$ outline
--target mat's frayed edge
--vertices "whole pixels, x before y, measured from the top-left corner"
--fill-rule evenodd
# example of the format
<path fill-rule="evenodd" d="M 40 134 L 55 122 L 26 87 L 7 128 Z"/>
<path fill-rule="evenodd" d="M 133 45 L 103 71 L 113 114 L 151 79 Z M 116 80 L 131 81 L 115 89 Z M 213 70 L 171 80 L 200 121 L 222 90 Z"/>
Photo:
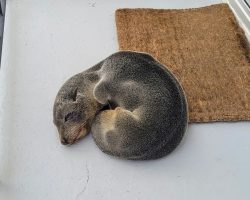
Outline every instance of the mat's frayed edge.
<path fill-rule="evenodd" d="M 250 110 L 238 110 L 238 112 L 230 113 L 226 113 L 221 111 L 217 112 L 207 112 L 209 111 L 199 112 L 189 111 L 189 123 L 200 123 L 219 122 L 229 122 L 246 121 L 250 121 Z"/>
<path fill-rule="evenodd" d="M 227 3 L 233 12 L 236 17 L 237 20 L 239 24 L 244 31 L 249 43 L 250 43 L 250 7 L 249 9 L 244 1 L 245 0 L 223 0 L 223 2 Z"/>

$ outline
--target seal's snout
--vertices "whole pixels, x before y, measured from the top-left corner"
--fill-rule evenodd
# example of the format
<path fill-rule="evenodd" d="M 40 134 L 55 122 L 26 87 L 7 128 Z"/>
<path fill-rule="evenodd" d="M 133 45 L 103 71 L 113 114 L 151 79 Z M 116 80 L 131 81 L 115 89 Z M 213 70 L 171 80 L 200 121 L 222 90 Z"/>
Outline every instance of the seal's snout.
<path fill-rule="evenodd" d="M 76 142 L 86 135 L 90 131 L 87 128 L 83 127 L 79 126 L 81 127 L 75 127 L 68 129 L 60 129 L 59 133 L 60 139 L 61 144 L 66 145 L 70 145 Z"/>
<path fill-rule="evenodd" d="M 69 144 L 65 138 L 63 137 L 61 137 L 60 140 L 61 140 L 61 144 L 65 145 Z"/>

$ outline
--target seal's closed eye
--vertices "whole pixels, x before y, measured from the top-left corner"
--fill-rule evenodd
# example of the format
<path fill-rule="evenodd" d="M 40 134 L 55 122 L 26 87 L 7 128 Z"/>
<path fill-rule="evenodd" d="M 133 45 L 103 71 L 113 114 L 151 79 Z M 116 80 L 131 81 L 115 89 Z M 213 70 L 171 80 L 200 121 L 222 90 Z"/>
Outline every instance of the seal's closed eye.
<path fill-rule="evenodd" d="M 81 120 L 82 118 L 82 113 L 80 112 L 74 111 L 69 113 L 65 116 L 64 121 L 66 122 L 70 120 L 70 121 L 75 122 L 73 121 L 77 122 Z"/>

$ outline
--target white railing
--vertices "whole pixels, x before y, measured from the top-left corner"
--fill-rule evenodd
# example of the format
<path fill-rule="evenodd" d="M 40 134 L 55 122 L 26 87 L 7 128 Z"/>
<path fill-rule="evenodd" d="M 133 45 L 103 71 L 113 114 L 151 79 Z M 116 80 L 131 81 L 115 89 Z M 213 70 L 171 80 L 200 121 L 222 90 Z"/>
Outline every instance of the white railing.
<path fill-rule="evenodd" d="M 250 9 L 247 4 L 249 0 L 245 1 L 246 0 L 223 0 L 223 2 L 228 3 L 230 7 L 234 13 L 240 25 L 243 29 L 245 32 L 247 38 L 250 43 Z"/>

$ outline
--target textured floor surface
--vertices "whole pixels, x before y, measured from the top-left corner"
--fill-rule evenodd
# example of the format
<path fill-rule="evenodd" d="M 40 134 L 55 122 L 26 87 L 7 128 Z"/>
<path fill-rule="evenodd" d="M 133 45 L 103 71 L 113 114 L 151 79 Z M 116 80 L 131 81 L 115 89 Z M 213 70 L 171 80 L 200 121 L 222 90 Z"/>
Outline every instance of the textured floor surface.
<path fill-rule="evenodd" d="M 243 30 L 239 27 L 233 14 L 227 4 L 218 4 L 206 7 L 191 9 L 121 9 L 116 11 L 116 21 L 119 45 L 121 50 L 129 50 L 146 52 L 151 54 L 168 67 L 180 81 L 187 95 L 189 106 L 189 114 L 190 122 L 228 121 L 250 120 L 250 53 Z"/>

